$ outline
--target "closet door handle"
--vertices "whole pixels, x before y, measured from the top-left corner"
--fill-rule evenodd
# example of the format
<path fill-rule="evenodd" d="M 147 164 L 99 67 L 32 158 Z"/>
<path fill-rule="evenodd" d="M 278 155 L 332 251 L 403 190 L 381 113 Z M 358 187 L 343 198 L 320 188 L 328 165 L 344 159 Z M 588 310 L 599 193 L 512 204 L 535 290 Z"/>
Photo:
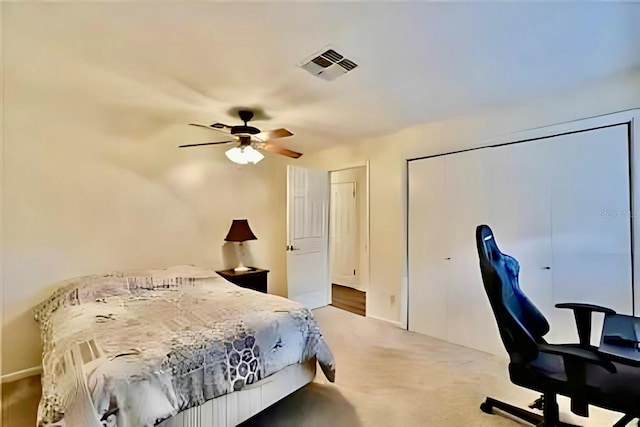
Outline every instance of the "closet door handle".
<path fill-rule="evenodd" d="M 447 257 L 445 258 L 443 259 L 445 260 L 451 260 L 451 257 Z"/>
<path fill-rule="evenodd" d="M 541 268 L 544 270 L 549 270 L 552 268 L 550 266 L 546 266 Z"/>

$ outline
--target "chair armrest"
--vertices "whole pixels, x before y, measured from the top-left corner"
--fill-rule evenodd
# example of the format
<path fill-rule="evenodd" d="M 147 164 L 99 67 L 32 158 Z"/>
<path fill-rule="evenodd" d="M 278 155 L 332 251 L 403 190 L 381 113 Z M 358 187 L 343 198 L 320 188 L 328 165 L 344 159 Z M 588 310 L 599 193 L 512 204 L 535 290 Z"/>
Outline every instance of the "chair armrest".
<path fill-rule="evenodd" d="M 556 308 L 563 309 L 581 310 L 581 311 L 585 310 L 589 312 L 598 312 L 606 314 L 616 314 L 616 312 L 612 309 L 596 305 L 580 303 L 560 303 L 555 305 Z"/>
<path fill-rule="evenodd" d="M 562 356 L 565 362 L 565 370 L 569 372 L 569 367 L 568 365 L 577 363 L 591 363 L 602 367 L 611 373 L 615 373 L 618 371 L 608 357 L 599 352 L 569 345 L 539 344 L 538 345 L 539 350 L 543 352 Z"/>
<path fill-rule="evenodd" d="M 590 348 L 591 324 L 591 316 L 593 312 L 597 312 L 607 314 L 617 314 L 614 310 L 608 308 L 590 304 L 576 303 L 560 303 L 555 305 L 556 308 L 565 309 L 571 309 L 573 310 L 579 337 L 580 345 L 586 348 Z"/>

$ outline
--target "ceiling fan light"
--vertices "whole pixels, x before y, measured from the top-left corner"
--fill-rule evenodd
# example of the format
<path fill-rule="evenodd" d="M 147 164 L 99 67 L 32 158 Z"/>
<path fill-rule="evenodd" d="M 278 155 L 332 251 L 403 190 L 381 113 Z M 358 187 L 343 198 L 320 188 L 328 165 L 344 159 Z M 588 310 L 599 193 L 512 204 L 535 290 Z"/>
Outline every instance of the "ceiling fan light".
<path fill-rule="evenodd" d="M 243 149 L 248 162 L 254 164 L 256 164 L 261 161 L 264 157 L 264 155 L 262 154 L 257 150 L 250 146 L 247 147 Z"/>
<path fill-rule="evenodd" d="M 246 164 L 250 163 L 255 164 L 262 160 L 264 157 L 261 153 L 250 146 L 244 147 L 235 147 L 226 151 L 225 154 L 229 160 L 235 163 L 240 164 Z"/>
<path fill-rule="evenodd" d="M 230 149 L 225 152 L 226 157 L 231 161 L 238 164 L 247 164 L 247 161 L 240 147 L 235 147 L 231 149 Z"/>

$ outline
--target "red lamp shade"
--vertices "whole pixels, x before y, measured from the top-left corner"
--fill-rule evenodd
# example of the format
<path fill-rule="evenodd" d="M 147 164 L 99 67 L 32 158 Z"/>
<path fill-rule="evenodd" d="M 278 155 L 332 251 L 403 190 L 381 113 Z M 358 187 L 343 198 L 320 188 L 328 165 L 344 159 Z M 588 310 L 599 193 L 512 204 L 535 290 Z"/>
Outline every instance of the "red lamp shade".
<path fill-rule="evenodd" d="M 234 219 L 227 235 L 224 240 L 232 242 L 242 242 L 248 240 L 257 240 L 257 237 L 253 233 L 249 226 L 247 219 Z"/>

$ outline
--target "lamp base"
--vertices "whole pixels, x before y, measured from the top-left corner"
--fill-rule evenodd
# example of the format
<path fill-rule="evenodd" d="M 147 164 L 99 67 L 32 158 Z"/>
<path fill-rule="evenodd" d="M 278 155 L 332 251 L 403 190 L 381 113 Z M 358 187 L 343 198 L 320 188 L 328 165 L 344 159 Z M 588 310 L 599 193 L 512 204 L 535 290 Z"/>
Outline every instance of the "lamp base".
<path fill-rule="evenodd" d="M 234 271 L 237 272 L 244 272 L 252 270 L 252 268 L 244 266 L 243 260 L 244 254 L 244 252 L 242 244 L 240 244 L 241 253 L 240 258 L 241 259 L 238 266 L 234 268 Z"/>
<path fill-rule="evenodd" d="M 239 242 L 238 246 L 239 252 L 238 256 L 239 258 L 239 262 L 238 266 L 234 268 L 235 273 L 236 272 L 244 272 L 252 270 L 252 268 L 244 266 L 244 262 L 245 248 L 243 242 Z"/>

